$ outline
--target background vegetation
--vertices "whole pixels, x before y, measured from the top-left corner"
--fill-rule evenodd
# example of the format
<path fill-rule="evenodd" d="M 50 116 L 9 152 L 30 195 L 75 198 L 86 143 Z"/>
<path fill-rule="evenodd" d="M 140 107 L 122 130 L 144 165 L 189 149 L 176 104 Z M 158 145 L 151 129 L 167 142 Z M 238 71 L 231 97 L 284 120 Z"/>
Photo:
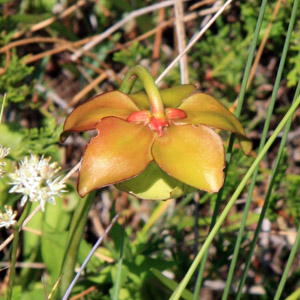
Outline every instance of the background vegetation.
<path fill-rule="evenodd" d="M 75 1 L 37 0 L 14 1 L 0 0 L 0 98 L 2 103 L 6 93 L 6 101 L 0 129 L 0 144 L 12 149 L 5 160 L 7 174 L 13 171 L 18 161 L 31 154 L 50 157 L 61 165 L 63 175 L 72 169 L 79 161 L 90 133 L 72 135 L 63 145 L 58 141 L 65 117 L 76 106 L 96 94 L 118 88 L 125 73 L 131 66 L 142 64 L 155 76 L 161 74 L 178 53 L 178 37 L 175 30 L 173 5 L 155 9 L 149 13 L 137 16 L 131 14 L 159 2 L 134 0 L 130 1 Z M 269 105 L 274 97 L 275 103 L 267 133 L 268 138 L 290 107 L 300 76 L 300 9 L 296 10 L 296 19 L 288 48 L 287 57 L 276 93 L 273 93 L 294 2 L 277 0 L 267 4 L 259 36 L 240 119 L 254 144 L 253 152 L 247 158 L 240 150 L 238 144 L 234 144 L 226 181 L 219 203 L 217 194 L 207 194 L 200 191 L 182 198 L 160 202 L 141 200 L 110 187 L 98 191 L 91 207 L 78 254 L 77 265 L 81 264 L 116 212 L 123 212 L 87 266 L 81 279 L 73 289 L 72 299 L 168 299 L 189 268 L 208 234 L 213 214 L 221 212 L 258 154 Z M 300 222 L 300 114 L 299 108 L 295 113 L 268 201 L 244 286 L 242 299 L 273 299 L 297 234 Z M 213 96 L 234 112 L 240 94 L 245 68 L 262 3 L 257 0 L 243 1 L 233 2 L 188 53 L 188 79 L 201 90 Z M 18 252 L 17 275 L 12 299 L 43 299 L 49 294 L 59 277 L 72 216 L 81 199 L 76 192 L 76 173 L 67 182 L 67 193 L 56 199 L 56 206 L 47 205 L 45 213 L 39 211 L 24 228 Z M 205 266 L 199 299 L 221 299 L 224 289 L 248 193 L 248 184 L 231 210 L 210 247 Z M 238 257 L 228 298 L 234 300 L 251 246 L 257 224 L 266 200 L 281 141 L 282 133 L 276 140 L 260 164 Z M 222 5 L 222 1 L 184 1 L 184 20 L 186 40 L 190 40 L 193 36 Z M 282 295 L 283 300 L 300 288 L 299 252 L 294 258 Z M 10 178 L 6 176 L 0 180 L 0 208 L 11 204 L 20 214 L 20 195 L 8 193 Z M 8 283 L 8 265 L 12 246 L 8 244 L 1 251 L 1 299 L 4 299 Z M 180 84 L 180 69 L 177 65 L 160 81 L 161 88 Z M 181 298 L 192 299 L 198 276 L 194 274 Z M 106 30 L 125 18 L 129 21 L 104 37 Z M 82 47 L 100 36 L 104 38 L 100 42 L 82 52 Z M 2 228 L 0 244 L 13 232 Z M 229 136 L 222 132 L 227 150 Z"/>

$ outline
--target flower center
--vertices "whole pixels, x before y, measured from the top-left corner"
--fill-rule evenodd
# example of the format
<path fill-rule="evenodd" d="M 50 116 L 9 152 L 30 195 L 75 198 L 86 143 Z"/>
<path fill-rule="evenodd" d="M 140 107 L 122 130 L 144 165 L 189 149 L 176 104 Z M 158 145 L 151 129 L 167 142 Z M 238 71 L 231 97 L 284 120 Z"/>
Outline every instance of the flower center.
<path fill-rule="evenodd" d="M 182 110 L 173 108 L 166 108 L 165 113 L 159 116 L 154 116 L 151 112 L 147 110 L 135 112 L 130 115 L 127 119 L 128 122 L 138 124 L 143 124 L 148 125 L 150 129 L 157 132 L 159 137 L 163 136 L 163 128 L 169 126 L 171 120 L 178 119 L 182 119 L 187 117 L 186 113 Z"/>
<path fill-rule="evenodd" d="M 142 123 L 149 126 L 151 130 L 156 131 L 159 137 L 163 136 L 163 131 L 164 127 L 168 127 L 171 120 L 176 119 L 186 118 L 187 116 L 185 112 L 179 109 L 171 108 L 165 109 L 159 90 L 156 85 L 151 75 L 144 67 L 140 66 L 136 66 L 129 70 L 124 79 L 119 90 L 125 93 L 129 93 L 137 77 L 141 80 L 144 86 L 148 99 L 150 106 L 150 111 L 146 110 L 132 113 L 127 119 L 128 122 L 133 123 L 140 124 Z"/>

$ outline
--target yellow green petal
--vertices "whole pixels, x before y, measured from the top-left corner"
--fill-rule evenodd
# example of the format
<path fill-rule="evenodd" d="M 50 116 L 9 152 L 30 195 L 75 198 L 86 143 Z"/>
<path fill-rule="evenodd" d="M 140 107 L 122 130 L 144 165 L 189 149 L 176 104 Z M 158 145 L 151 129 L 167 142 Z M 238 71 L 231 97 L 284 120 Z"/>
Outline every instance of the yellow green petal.
<path fill-rule="evenodd" d="M 150 150 L 153 143 L 154 134 L 147 126 L 132 124 L 115 117 L 107 117 L 97 124 L 96 127 L 98 134 L 87 146 L 83 156 L 78 183 L 78 192 L 83 197 L 92 190 L 111 184 L 114 184 L 133 177 L 142 172 L 153 159 Z"/>
<path fill-rule="evenodd" d="M 64 130 L 61 136 L 61 140 L 64 141 L 68 135 L 69 132 L 74 131 L 85 131 L 89 130 L 94 129 L 96 125 L 102 118 L 110 116 L 120 117 L 118 118 L 126 119 L 130 114 L 139 110 L 138 108 L 128 95 L 125 94 L 118 91 L 112 91 L 94 97 L 88 101 L 75 108 L 67 118 L 64 124 Z"/>
<path fill-rule="evenodd" d="M 241 124 L 237 118 L 224 106 L 218 101 L 212 97 L 206 94 L 202 93 L 195 93 L 186 99 L 178 108 L 186 112 L 187 118 L 179 120 L 178 119 L 178 123 L 183 124 L 192 124 L 196 125 L 201 124 L 211 127 L 230 131 L 231 132 L 236 133 L 240 141 L 243 151 L 247 154 L 251 151 L 252 147 L 252 143 L 247 137 L 245 132 Z"/>
<path fill-rule="evenodd" d="M 145 199 L 156 200 L 164 200 L 172 198 L 176 198 L 188 193 L 194 192 L 195 189 L 181 182 L 170 176 L 161 169 L 155 162 L 151 162 L 145 170 L 139 175 L 131 179 L 124 181 L 116 186 L 117 188 L 135 195 L 139 198 Z"/>
<path fill-rule="evenodd" d="M 183 85 L 177 86 L 167 89 L 160 90 L 160 94 L 165 108 L 175 108 L 197 88 L 195 86 L 190 84 L 185 84 L 187 85 Z M 149 110 L 150 108 L 149 101 L 145 92 L 136 92 L 138 93 L 131 94 L 129 95 L 136 104 L 141 110 Z"/>
<path fill-rule="evenodd" d="M 171 176 L 193 187 L 210 192 L 217 192 L 223 184 L 224 175 L 223 170 L 225 163 L 223 142 L 217 133 L 212 129 L 202 125 L 197 126 L 189 125 L 178 126 L 172 125 L 165 129 L 163 136 L 155 139 L 152 149 L 152 153 L 155 161 L 163 170 Z"/>

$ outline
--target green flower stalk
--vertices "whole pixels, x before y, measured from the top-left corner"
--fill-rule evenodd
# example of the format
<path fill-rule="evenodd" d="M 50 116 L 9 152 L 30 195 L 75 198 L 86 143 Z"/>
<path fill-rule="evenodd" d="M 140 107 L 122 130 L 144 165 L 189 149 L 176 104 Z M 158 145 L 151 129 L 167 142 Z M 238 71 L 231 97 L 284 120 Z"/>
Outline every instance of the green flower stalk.
<path fill-rule="evenodd" d="M 20 218 L 17 223 L 14 227 L 14 235 L 12 251 L 11 258 L 10 270 L 9 281 L 7 292 L 7 296 L 6 298 L 7 300 L 11 300 L 12 298 L 13 289 L 15 277 L 15 268 L 17 257 L 17 252 L 19 239 L 20 229 L 22 225 L 30 210 L 31 204 L 31 202 L 28 202 L 25 207 Z"/>

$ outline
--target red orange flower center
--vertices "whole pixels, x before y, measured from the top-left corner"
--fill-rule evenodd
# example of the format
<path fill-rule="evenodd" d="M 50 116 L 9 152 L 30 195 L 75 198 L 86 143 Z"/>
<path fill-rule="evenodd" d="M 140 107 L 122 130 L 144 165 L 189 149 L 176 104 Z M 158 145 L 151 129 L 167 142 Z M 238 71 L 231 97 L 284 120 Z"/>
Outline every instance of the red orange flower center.
<path fill-rule="evenodd" d="M 142 123 L 149 126 L 151 130 L 156 131 L 157 133 L 160 138 L 163 134 L 163 128 L 168 126 L 170 121 L 174 119 L 183 119 L 187 117 L 186 113 L 182 110 L 173 108 L 167 108 L 162 116 L 158 116 L 158 117 L 151 114 L 151 112 L 147 110 L 135 112 L 130 115 L 127 119 L 127 121 L 131 123 L 140 124 Z"/>

